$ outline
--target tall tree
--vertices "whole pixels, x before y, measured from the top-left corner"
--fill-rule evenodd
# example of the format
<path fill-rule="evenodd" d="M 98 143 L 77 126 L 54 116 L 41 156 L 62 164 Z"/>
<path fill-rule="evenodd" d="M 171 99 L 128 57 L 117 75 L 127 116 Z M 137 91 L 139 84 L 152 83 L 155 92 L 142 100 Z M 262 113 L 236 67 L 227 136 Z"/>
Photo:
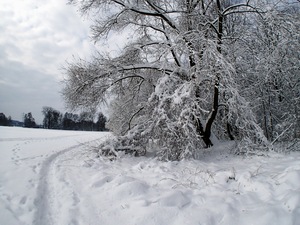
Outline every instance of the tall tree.
<path fill-rule="evenodd" d="M 62 128 L 65 130 L 79 130 L 80 124 L 79 120 L 79 116 L 76 114 L 71 113 L 67 112 L 66 112 L 63 117 L 62 122 Z"/>
<path fill-rule="evenodd" d="M 235 78 L 240 85 L 240 91 L 250 102 L 257 116 L 259 124 L 262 127 L 267 138 L 272 142 L 280 140 L 290 140 L 299 137 L 299 91 L 300 84 L 298 63 L 299 65 L 300 57 L 297 50 L 295 50 L 300 48 L 299 36 L 300 16 L 300 4 L 292 1 L 280 1 L 277 5 L 272 7 L 272 10 L 264 12 L 262 16 L 253 17 L 240 21 L 239 26 L 231 27 L 231 31 L 232 35 L 238 35 L 243 38 L 236 39 L 231 45 L 229 53 L 238 73 L 242 75 Z M 252 26 L 246 26 L 242 24 L 246 22 Z M 242 30 L 242 36 L 239 34 Z"/>
<path fill-rule="evenodd" d="M 98 113 L 98 116 L 96 124 L 98 132 L 99 131 L 105 131 L 106 129 L 106 124 L 107 120 L 105 116 L 104 117 L 103 113 L 99 112 L 101 113 Z"/>
<path fill-rule="evenodd" d="M 80 113 L 79 117 L 80 129 L 82 130 L 86 130 L 90 131 L 94 130 L 94 124 L 93 120 L 94 118 L 94 114 L 92 112 L 88 112 L 84 111 Z"/>
<path fill-rule="evenodd" d="M 96 106 L 105 101 L 108 95 L 114 97 L 112 104 L 112 116 L 110 120 L 110 128 L 121 136 L 122 145 L 147 148 L 156 144 L 162 158 L 173 159 L 179 159 L 192 154 L 195 149 L 213 145 L 213 133 L 221 138 L 226 133 L 230 139 L 243 140 L 247 145 L 255 143 L 263 146 L 267 146 L 267 141 L 261 128 L 256 121 L 253 111 L 239 88 L 240 83 L 245 71 L 236 66 L 237 60 L 243 55 L 237 55 L 235 59 L 231 54 L 233 44 L 238 42 L 241 49 L 246 48 L 249 43 L 248 36 L 240 32 L 236 33 L 235 27 L 243 21 L 241 31 L 253 25 L 253 20 L 257 17 L 264 17 L 266 12 L 274 9 L 270 4 L 265 7 L 264 1 L 214 0 L 182 0 L 176 1 L 158 0 L 82 0 L 80 4 L 82 13 L 93 13 L 97 19 L 93 27 L 93 37 L 95 41 L 101 40 L 114 32 L 130 31 L 135 35 L 119 56 L 111 57 L 99 54 L 93 57 L 91 63 L 81 60 L 69 64 L 67 70 L 68 77 L 63 91 L 66 101 L 71 108 Z M 70 3 L 78 3 L 75 0 Z M 224 116 L 220 117 L 221 112 Z"/>
<path fill-rule="evenodd" d="M 61 114 L 58 110 L 56 110 L 51 107 L 44 106 L 42 110 L 42 112 L 44 116 L 43 123 L 43 127 L 47 129 L 57 129 L 61 128 L 62 115 Z"/>
<path fill-rule="evenodd" d="M 24 114 L 24 127 L 31 128 L 37 127 L 36 126 L 35 119 L 33 117 L 31 112 L 30 112 L 26 114 Z"/>
<path fill-rule="evenodd" d="M 0 113 L 0 126 L 10 126 L 11 124 L 11 118 L 9 121 L 10 116 L 9 118 L 6 117 L 4 113 Z"/>

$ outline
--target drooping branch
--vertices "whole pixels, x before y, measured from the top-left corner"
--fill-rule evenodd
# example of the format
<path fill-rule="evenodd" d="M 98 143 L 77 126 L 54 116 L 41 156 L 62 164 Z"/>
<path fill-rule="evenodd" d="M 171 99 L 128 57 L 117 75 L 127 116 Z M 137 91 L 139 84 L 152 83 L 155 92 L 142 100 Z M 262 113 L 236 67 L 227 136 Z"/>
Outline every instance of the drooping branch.
<path fill-rule="evenodd" d="M 149 5 L 149 6 L 157 12 L 159 17 L 161 17 L 169 26 L 178 31 L 178 28 L 177 27 L 170 17 L 169 17 L 163 12 L 161 8 L 157 7 L 153 2 L 150 1 L 152 0 L 145 0 Z"/>
<path fill-rule="evenodd" d="M 139 113 L 145 108 L 143 107 L 142 107 L 132 115 L 128 122 L 128 130 L 127 130 L 128 132 L 131 128 L 131 123 L 135 116 Z"/>
<path fill-rule="evenodd" d="M 154 11 L 144 10 L 140 8 L 134 7 L 126 4 L 122 1 L 118 0 L 112 0 L 112 1 L 130 11 L 137 13 L 141 15 L 155 17 L 159 17 L 165 21 L 169 26 L 175 30 L 178 30 L 175 24 L 170 17 L 167 16 L 161 9 L 151 2 L 147 0 L 146 1 L 148 4 Z"/>
<path fill-rule="evenodd" d="M 256 13 L 260 14 L 261 13 L 265 13 L 266 11 L 259 10 L 258 8 L 253 6 L 249 4 L 249 1 L 247 1 L 247 3 L 238 4 L 234 5 L 232 5 L 223 10 L 222 14 L 224 15 L 222 16 L 227 16 L 231 14 L 238 13 L 247 13 L 251 12 L 252 13 Z M 245 9 L 239 9 L 241 8 L 247 8 Z"/>
<path fill-rule="evenodd" d="M 165 37 L 168 42 L 168 46 L 170 47 L 170 50 L 174 60 L 175 60 L 176 65 L 179 67 L 181 67 L 181 65 L 177 56 L 171 44 L 170 38 L 168 34 L 165 32 L 164 33 Z M 162 26 L 165 31 L 165 26 L 163 20 L 162 22 Z"/>
<path fill-rule="evenodd" d="M 131 78 L 138 78 L 144 80 L 144 77 L 143 77 L 139 75 L 132 75 L 128 76 L 122 77 L 112 82 L 111 86 L 117 83 L 123 81 L 121 80 L 125 80 Z"/>

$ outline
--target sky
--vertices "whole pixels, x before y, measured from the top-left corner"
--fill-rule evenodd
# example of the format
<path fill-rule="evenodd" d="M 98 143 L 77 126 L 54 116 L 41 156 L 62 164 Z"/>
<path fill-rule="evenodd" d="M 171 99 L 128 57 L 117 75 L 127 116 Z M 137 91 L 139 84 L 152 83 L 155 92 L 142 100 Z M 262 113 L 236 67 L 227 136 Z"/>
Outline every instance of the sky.
<path fill-rule="evenodd" d="M 68 5 L 66 0 L 0 0 L 0 99 L 0 111 L 16 120 L 22 121 L 24 113 L 31 112 L 37 123 L 42 123 L 43 117 L 41 111 L 43 106 L 50 106 L 62 112 L 69 111 L 65 107 L 60 93 L 62 89 L 62 81 L 65 76 L 63 68 L 66 64 L 66 62 L 79 57 L 86 59 L 97 48 L 91 40 L 90 36 L 89 21 L 87 18 L 81 16 L 74 5 Z"/>

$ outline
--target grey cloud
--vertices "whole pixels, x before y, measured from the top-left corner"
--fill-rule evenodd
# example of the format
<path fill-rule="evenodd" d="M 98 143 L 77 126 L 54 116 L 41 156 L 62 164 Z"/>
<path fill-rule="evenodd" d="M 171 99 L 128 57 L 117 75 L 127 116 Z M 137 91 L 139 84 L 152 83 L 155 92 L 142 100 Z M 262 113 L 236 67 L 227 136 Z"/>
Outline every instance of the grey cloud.
<path fill-rule="evenodd" d="M 36 1 L 29 0 L 21 2 L 7 1 L 0 1 L 0 29 L 1 33 L 0 40 L 0 112 L 4 112 L 7 116 L 10 115 L 15 119 L 22 120 L 22 113 L 32 112 L 38 123 L 42 122 L 41 110 L 43 106 L 51 106 L 61 111 L 65 111 L 60 93 L 61 87 L 59 81 L 62 77 L 62 73 L 60 69 L 64 64 L 66 60 L 71 58 L 74 55 L 83 57 L 90 54 L 94 47 L 89 41 L 88 34 L 88 27 L 82 23 L 81 18 L 75 12 L 76 9 L 71 6 L 66 6 L 66 1 L 58 0 Z"/>
<path fill-rule="evenodd" d="M 12 116 L 12 118 L 20 120 L 23 113 L 32 112 L 39 124 L 42 120 L 41 110 L 43 106 L 48 105 L 55 107 L 63 111 L 63 107 L 59 93 L 60 89 L 60 84 L 53 77 L 25 67 L 21 63 L 7 61 L 5 65 L 0 65 L 0 111 Z"/>

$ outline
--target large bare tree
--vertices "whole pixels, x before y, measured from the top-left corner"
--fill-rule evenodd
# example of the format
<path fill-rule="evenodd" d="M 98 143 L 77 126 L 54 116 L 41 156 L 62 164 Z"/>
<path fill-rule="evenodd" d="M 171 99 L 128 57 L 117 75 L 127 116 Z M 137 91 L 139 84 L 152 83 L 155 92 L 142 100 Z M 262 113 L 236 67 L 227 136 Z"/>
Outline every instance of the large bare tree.
<path fill-rule="evenodd" d="M 247 144 L 256 142 L 265 145 L 267 142 L 262 130 L 258 125 L 249 105 L 240 93 L 237 82 L 236 60 L 229 55 L 234 42 L 243 38 L 243 34 L 236 35 L 232 30 L 242 22 L 244 26 L 253 26 L 252 20 L 256 15 L 262 17 L 266 12 L 263 1 L 215 0 L 180 0 L 176 1 L 162 0 L 70 0 L 74 4 L 78 4 L 82 13 L 88 13 L 95 19 L 92 28 L 93 38 L 96 42 L 105 39 L 112 33 L 130 32 L 133 36 L 131 40 L 127 42 L 123 52 L 119 56 L 111 57 L 104 54 L 96 54 L 90 62 L 79 60 L 69 64 L 67 68 L 67 77 L 63 93 L 67 103 L 71 108 L 86 107 L 95 107 L 110 97 L 112 111 L 110 119 L 111 128 L 120 136 L 119 144 L 134 148 L 158 148 L 162 158 L 179 159 L 192 154 L 195 149 L 212 146 L 215 139 L 213 129 L 217 135 L 221 133 L 226 135 L 231 139 L 246 140 Z M 218 116 L 220 109 L 222 117 Z"/>

